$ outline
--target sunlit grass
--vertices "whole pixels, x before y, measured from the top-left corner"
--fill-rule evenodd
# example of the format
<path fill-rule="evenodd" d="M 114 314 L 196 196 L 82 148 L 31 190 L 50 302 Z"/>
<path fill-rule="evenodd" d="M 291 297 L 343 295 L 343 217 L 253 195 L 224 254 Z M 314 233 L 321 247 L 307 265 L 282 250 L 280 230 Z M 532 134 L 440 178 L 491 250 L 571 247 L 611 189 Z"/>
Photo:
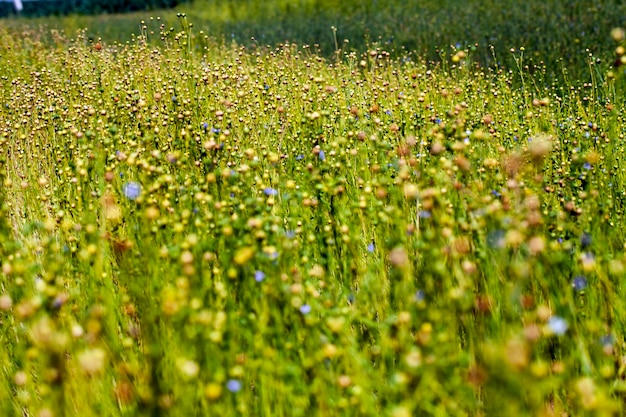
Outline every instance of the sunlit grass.
<path fill-rule="evenodd" d="M 547 63 L 528 62 L 531 46 L 509 50 L 512 66 L 486 66 L 475 48 L 446 47 L 435 63 L 418 54 L 387 50 L 385 43 L 370 43 L 364 53 L 347 50 L 324 59 L 309 45 L 245 46 L 217 41 L 181 15 L 173 30 L 147 18 L 132 42 L 114 43 L 77 31 L 70 40 L 57 32 L 0 30 L 0 119 L 2 160 L 0 273 L 0 407 L 5 415 L 288 415 L 447 415 L 618 415 L 623 411 L 624 287 L 624 113 L 622 61 L 612 67 L 584 51 L 585 67 L 570 69 L 585 78 L 557 82 Z M 607 28 L 604 55 L 623 60 L 623 32 Z"/>
<path fill-rule="evenodd" d="M 548 71 L 543 83 L 549 85 L 553 79 L 588 80 L 589 73 L 586 69 L 587 53 L 591 53 L 605 64 L 611 58 L 612 42 L 606 34 L 614 27 L 623 26 L 623 17 L 626 13 L 626 4 L 609 0 L 591 2 L 584 0 L 546 2 L 541 0 L 513 1 L 475 0 L 415 1 L 393 0 L 382 1 L 284 0 L 196 0 L 171 10 L 112 15 L 50 17 L 31 19 L 16 18 L 2 19 L 2 24 L 19 30 L 25 24 L 30 27 L 42 26 L 63 31 L 72 39 L 78 30 L 89 29 L 88 36 L 94 39 L 101 38 L 110 43 L 132 41 L 142 27 L 141 21 L 149 22 L 148 16 L 159 17 L 164 29 L 178 28 L 177 14 L 185 13 L 197 29 L 226 44 L 273 46 L 287 41 L 305 45 L 327 57 L 333 56 L 337 50 L 363 52 L 377 42 L 395 57 L 412 50 L 429 60 L 438 60 L 452 45 L 461 49 L 472 48 L 474 60 L 486 65 L 498 64 L 507 68 L 515 66 L 509 48 L 528 47 L 525 60 L 531 69 L 533 65 L 546 66 Z M 159 29 L 157 25 L 148 25 L 146 33 L 150 42 L 160 43 Z M 194 48 L 201 51 L 202 43 L 195 43 Z"/>

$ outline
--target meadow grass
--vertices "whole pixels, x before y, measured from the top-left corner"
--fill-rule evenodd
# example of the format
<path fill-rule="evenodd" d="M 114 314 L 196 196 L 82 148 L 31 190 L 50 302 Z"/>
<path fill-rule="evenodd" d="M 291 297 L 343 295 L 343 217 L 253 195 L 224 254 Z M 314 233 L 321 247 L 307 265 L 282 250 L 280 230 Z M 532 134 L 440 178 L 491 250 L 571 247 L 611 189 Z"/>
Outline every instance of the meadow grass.
<path fill-rule="evenodd" d="M 196 28 L 227 44 L 272 46 L 289 41 L 301 45 L 310 45 L 315 52 L 327 57 L 333 56 L 338 49 L 362 53 L 377 42 L 396 58 L 411 51 L 428 60 L 437 60 L 453 45 L 460 49 L 471 48 L 473 60 L 482 64 L 515 67 L 515 60 L 508 51 L 512 48 L 528 47 L 525 59 L 531 69 L 533 65 L 546 66 L 550 83 L 553 79 L 588 80 L 587 62 L 589 53 L 604 61 L 612 58 L 613 45 L 607 34 L 612 28 L 625 25 L 626 3 L 614 0 L 563 0 L 551 2 L 540 0 L 515 1 L 511 0 L 441 0 L 437 1 L 373 0 L 362 1 L 348 0 L 197 0 L 179 5 L 176 9 L 113 15 L 47 17 L 33 19 L 17 18 L 1 19 L 0 24 L 19 30 L 23 26 L 34 27 L 41 26 L 62 31 L 71 39 L 77 31 L 89 28 L 88 36 L 94 39 L 101 38 L 108 42 L 124 42 L 133 40 L 150 16 L 158 16 L 165 30 L 179 28 L 178 14 L 185 13 Z M 149 42 L 160 43 L 159 30 L 152 27 L 145 31 Z M 194 47 L 201 51 L 203 45 L 196 43 Z"/>
<path fill-rule="evenodd" d="M 364 52 L 346 50 L 324 58 L 312 46 L 286 43 L 273 47 L 216 41 L 180 15 L 174 30 L 150 18 L 131 42 L 109 42 L 80 31 L 68 37 L 56 31 L 0 29 L 1 268 L 0 283 L 0 408 L 3 415 L 61 416 L 326 415 L 453 416 L 510 415 L 620 415 L 624 410 L 625 254 L 624 217 L 624 129 L 623 30 L 605 30 L 607 49 L 597 52 L 621 64 L 612 69 L 589 50 L 582 53 L 585 65 L 560 74 L 586 74 L 569 81 L 554 76 L 552 63 L 527 62 L 527 50 L 510 50 L 511 66 L 485 64 L 476 49 L 453 46 L 439 52 L 437 62 L 415 53 L 387 50 L 384 42 L 368 44 Z"/>

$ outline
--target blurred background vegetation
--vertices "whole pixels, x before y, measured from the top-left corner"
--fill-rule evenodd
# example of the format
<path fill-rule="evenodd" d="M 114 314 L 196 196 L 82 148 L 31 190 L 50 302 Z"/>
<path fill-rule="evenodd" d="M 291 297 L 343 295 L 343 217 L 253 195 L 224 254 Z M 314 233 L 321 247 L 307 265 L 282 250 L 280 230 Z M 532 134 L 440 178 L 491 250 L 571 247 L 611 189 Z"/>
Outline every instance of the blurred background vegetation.
<path fill-rule="evenodd" d="M 61 12 L 76 12 L 69 15 L 38 18 L 33 20 L 15 16 L 4 20 L 3 24 L 14 26 L 35 24 L 63 30 L 70 35 L 86 27 L 91 38 L 101 38 L 106 42 L 127 41 L 140 32 L 140 21 L 159 16 L 161 20 L 147 31 L 157 35 L 150 38 L 158 43 L 159 27 L 178 29 L 177 14 L 185 13 L 195 32 L 200 31 L 227 43 L 274 46 L 285 41 L 314 46 L 322 55 L 331 56 L 338 50 L 360 52 L 377 45 L 399 56 L 411 51 L 428 60 L 437 60 L 451 48 L 468 48 L 473 54 L 472 59 L 482 64 L 514 67 L 520 64 L 520 55 L 513 56 L 510 49 L 525 49 L 522 65 L 545 67 L 548 78 L 564 78 L 569 70 L 586 72 L 591 54 L 596 64 L 612 58 L 614 46 L 608 34 L 613 27 L 623 26 L 626 14 L 626 3 L 615 0 L 562 0 L 558 1 L 530 0 L 522 2 L 510 0 L 440 0 L 436 1 L 372 0 L 361 1 L 309 0 L 207 0 L 185 1 L 174 0 L 126 1 L 82 1 L 74 0 L 31 3 L 36 4 L 63 4 Z M 153 10 L 119 14 L 111 14 L 115 11 L 127 11 L 146 7 Z M 92 10 L 100 14 L 85 14 Z M 572 79 L 580 74 L 571 74 Z M 170 6 L 174 8 L 155 9 Z"/>
<path fill-rule="evenodd" d="M 76 14 L 91 15 L 103 13 L 121 13 L 141 10 L 163 8 L 171 8 L 183 2 L 179 0 L 48 0 L 22 1 L 22 5 L 23 9 L 18 13 L 15 9 L 13 1 L 6 0 L 0 3 L 0 16 L 4 17 L 9 16 L 13 17 L 17 14 L 27 17 Z"/>

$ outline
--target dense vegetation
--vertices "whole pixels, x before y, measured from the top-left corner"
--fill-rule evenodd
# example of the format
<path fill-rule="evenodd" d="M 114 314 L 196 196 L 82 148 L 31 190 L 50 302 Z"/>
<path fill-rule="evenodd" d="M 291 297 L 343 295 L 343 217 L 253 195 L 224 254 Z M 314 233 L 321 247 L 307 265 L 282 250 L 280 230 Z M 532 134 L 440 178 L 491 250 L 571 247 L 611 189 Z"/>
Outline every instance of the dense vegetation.
<path fill-rule="evenodd" d="M 587 81 L 589 74 L 587 62 L 589 53 L 602 60 L 612 59 L 613 45 L 608 33 L 612 28 L 625 26 L 626 3 L 615 0 L 564 0 L 554 1 L 528 0 L 523 2 L 495 0 L 450 0 L 432 1 L 378 0 L 356 1 L 314 0 L 196 0 L 189 4 L 182 4 L 173 10 L 150 12 L 152 16 L 159 16 L 165 29 L 178 28 L 177 13 L 185 12 L 196 28 L 228 44 L 232 42 L 249 47 L 255 45 L 276 45 L 287 41 L 301 45 L 307 45 L 324 56 L 331 56 L 338 50 L 362 52 L 376 42 L 396 58 L 410 50 L 429 60 L 437 60 L 451 45 L 472 50 L 472 60 L 485 65 L 498 65 L 510 68 L 516 68 L 514 57 L 508 52 L 512 48 L 527 48 L 525 64 L 547 65 L 548 74 L 547 85 L 554 79 Z M 65 31 L 68 37 L 73 38 L 77 31 L 88 27 L 87 36 L 96 39 L 100 37 L 108 42 L 130 42 L 140 29 L 139 21 L 149 21 L 146 12 L 118 15 L 76 15 L 62 18 L 28 19 L 12 19 L 1 22 L 18 30 L 25 23 L 33 27 L 44 26 Z M 147 33 L 150 42 L 160 43 L 159 31 L 157 26 Z M 202 45 L 196 42 L 192 47 L 201 49 Z"/>
<path fill-rule="evenodd" d="M 13 1 L 0 2 L 0 17 L 13 16 L 18 15 L 27 17 L 57 15 L 79 14 L 90 15 L 101 13 L 119 13 L 149 9 L 166 8 L 170 8 L 185 1 L 173 0 L 28 0 L 21 3 L 22 10 L 16 10 L 15 6 Z"/>
<path fill-rule="evenodd" d="M 359 16 L 376 31 L 360 46 L 348 47 L 340 35 L 328 54 L 312 45 L 225 42 L 222 32 L 195 24 L 179 13 L 176 23 L 146 16 L 131 41 L 115 42 L 102 33 L 19 27 L 23 19 L 0 28 L 0 324 L 0 414 L 9 416 L 374 415 L 404 416 L 555 415 L 621 415 L 625 407 L 626 258 L 624 137 L 624 31 L 612 26 L 617 3 L 596 2 L 589 21 L 571 21 L 599 28 L 578 38 L 577 47 L 563 44 L 572 29 L 557 16 L 541 42 L 515 25 L 531 12 L 540 22 L 547 2 L 511 3 L 503 13 L 481 8 L 487 19 L 470 26 L 472 9 L 450 0 L 447 15 L 424 2 L 440 20 L 402 32 L 406 8 L 391 1 L 376 14 L 358 14 L 376 2 L 360 2 L 354 12 L 320 1 L 292 6 L 333 10 L 361 31 Z M 272 4 L 281 24 L 259 22 L 271 35 L 284 29 L 294 39 L 306 39 L 308 27 L 286 24 L 287 2 Z M 427 52 L 454 31 L 466 25 L 463 42 Z M 510 29 L 511 39 L 530 38 L 522 44 L 505 46 L 506 34 L 488 32 L 495 27 Z M 553 7 L 576 15 L 584 2 L 561 2 Z M 376 36 L 386 30 L 418 53 Z M 32 22 L 74 25 L 78 17 Z M 247 19 L 239 1 L 222 3 Z M 272 2 L 249 2 L 247 7 L 265 7 Z M 496 59 L 506 46 L 506 63 Z"/>

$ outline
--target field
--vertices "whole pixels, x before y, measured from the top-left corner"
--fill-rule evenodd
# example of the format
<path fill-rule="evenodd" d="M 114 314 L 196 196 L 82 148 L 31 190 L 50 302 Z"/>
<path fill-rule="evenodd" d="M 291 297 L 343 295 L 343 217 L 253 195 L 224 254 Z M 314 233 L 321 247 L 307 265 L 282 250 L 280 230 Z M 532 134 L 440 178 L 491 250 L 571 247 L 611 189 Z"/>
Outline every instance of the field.
<path fill-rule="evenodd" d="M 626 413 L 626 233 L 625 100 L 625 6 L 614 1 L 431 2 L 254 1 L 233 0 L 187 4 L 173 11 L 154 11 L 121 16 L 77 16 L 0 20 L 0 416 L 33 416 L 612 416 Z"/>

